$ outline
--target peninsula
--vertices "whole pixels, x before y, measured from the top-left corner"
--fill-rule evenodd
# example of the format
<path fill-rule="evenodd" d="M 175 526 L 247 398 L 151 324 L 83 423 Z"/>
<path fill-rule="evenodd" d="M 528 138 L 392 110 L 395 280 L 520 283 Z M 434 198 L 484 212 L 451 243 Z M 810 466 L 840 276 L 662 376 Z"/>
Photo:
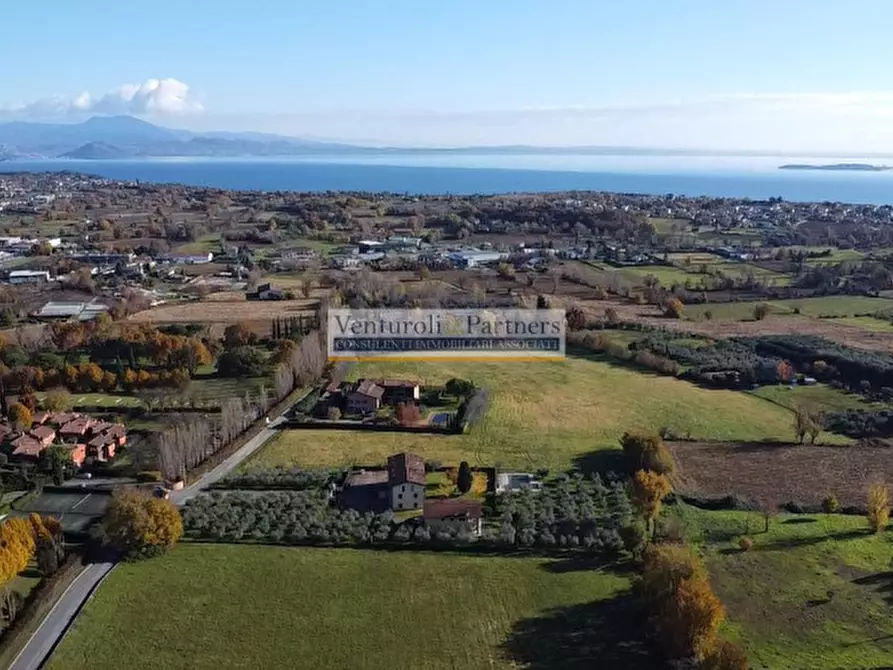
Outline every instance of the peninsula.
<path fill-rule="evenodd" d="M 859 163 L 839 163 L 837 164 L 814 165 L 804 164 L 786 164 L 779 167 L 779 169 L 788 170 L 814 170 L 837 171 L 860 171 L 875 172 L 886 171 L 892 169 L 891 167 Z"/>

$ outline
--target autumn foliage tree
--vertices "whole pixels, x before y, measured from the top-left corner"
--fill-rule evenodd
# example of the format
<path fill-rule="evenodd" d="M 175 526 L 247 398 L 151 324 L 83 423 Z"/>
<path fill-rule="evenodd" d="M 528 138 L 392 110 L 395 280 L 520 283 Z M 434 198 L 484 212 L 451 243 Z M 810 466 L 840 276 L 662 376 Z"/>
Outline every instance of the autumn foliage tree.
<path fill-rule="evenodd" d="M 406 403 L 397 403 L 395 410 L 395 416 L 400 425 L 405 426 L 412 426 L 418 424 L 421 420 L 421 416 L 419 406 L 412 402 Z"/>
<path fill-rule="evenodd" d="M 664 312 L 667 317 L 677 319 L 682 319 L 684 316 L 684 305 L 680 299 L 676 298 L 671 298 L 667 303 Z"/>
<path fill-rule="evenodd" d="M 28 518 L 34 532 L 35 544 L 35 550 L 38 567 L 45 577 L 56 572 L 63 561 L 65 556 L 63 531 L 58 521 L 51 517 L 42 517 L 33 512 Z"/>
<path fill-rule="evenodd" d="M 653 528 L 654 519 L 658 516 L 663 498 L 672 490 L 669 479 L 666 475 L 646 470 L 640 470 L 635 473 L 632 483 L 633 501 L 645 520 L 649 529 Z"/>
<path fill-rule="evenodd" d="M 19 517 L 11 517 L 0 524 L 0 583 L 7 583 L 27 567 L 29 561 L 35 550 L 35 541 L 34 534 L 31 524 L 27 519 Z"/>
<path fill-rule="evenodd" d="M 23 403 L 15 402 L 9 408 L 9 418 L 12 424 L 19 430 L 25 430 L 30 428 L 33 422 L 33 416 L 31 411 Z"/>
<path fill-rule="evenodd" d="M 103 522 L 103 527 L 107 541 L 113 546 L 133 558 L 140 558 L 152 556 L 165 551 L 175 545 L 183 533 L 183 523 L 178 509 L 171 501 L 154 497 L 132 489 L 115 491 Z"/>
<path fill-rule="evenodd" d="M 781 361 L 778 365 L 776 371 L 778 379 L 784 383 L 788 383 L 792 381 L 794 376 L 794 370 L 790 363 L 786 361 Z"/>
<path fill-rule="evenodd" d="M 642 576 L 636 588 L 644 602 L 656 634 L 656 640 L 670 659 L 692 659 L 700 663 L 709 658 L 721 644 L 717 632 L 725 617 L 725 611 L 720 601 L 711 589 L 704 566 L 687 548 L 678 544 L 663 544 L 650 546 L 645 552 Z"/>
<path fill-rule="evenodd" d="M 823 426 L 821 414 L 809 405 L 803 404 L 797 404 L 794 408 L 794 426 L 798 441 L 801 445 L 808 434 L 811 444 L 815 444 L 815 440 L 821 432 Z"/>
<path fill-rule="evenodd" d="M 879 533 L 886 528 L 890 514 L 890 491 L 886 484 L 881 482 L 875 482 L 870 485 L 868 489 L 867 502 L 867 516 L 871 530 L 875 533 Z"/>
<path fill-rule="evenodd" d="M 566 322 L 568 330 L 573 331 L 578 331 L 584 329 L 586 326 L 586 319 L 584 311 L 578 307 L 572 307 L 566 311 Z"/>
<path fill-rule="evenodd" d="M 631 473 L 641 470 L 653 471 L 659 474 L 670 474 L 673 470 L 674 464 L 672 456 L 660 436 L 655 434 L 640 432 L 626 432 L 621 439 L 621 445 L 628 468 Z"/>

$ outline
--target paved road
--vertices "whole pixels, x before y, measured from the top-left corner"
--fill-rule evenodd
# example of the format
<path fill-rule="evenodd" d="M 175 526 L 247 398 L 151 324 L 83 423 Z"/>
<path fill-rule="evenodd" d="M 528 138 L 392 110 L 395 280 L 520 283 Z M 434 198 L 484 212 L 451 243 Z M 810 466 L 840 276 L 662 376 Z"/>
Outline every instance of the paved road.
<path fill-rule="evenodd" d="M 92 563 L 80 573 L 65 591 L 29 641 L 10 666 L 10 670 L 37 670 L 49 656 L 84 604 L 107 574 L 116 566 L 114 562 Z"/>
<path fill-rule="evenodd" d="M 47 659 L 69 628 L 83 606 L 105 577 L 115 566 L 114 562 L 90 564 L 70 585 L 12 664 L 9 670 L 38 670 Z M 180 507 L 199 494 L 201 490 L 222 478 L 278 433 L 277 429 L 284 421 L 284 417 L 280 416 L 228 458 L 186 488 L 171 494 L 171 500 Z"/>
<path fill-rule="evenodd" d="M 285 420 L 282 415 L 274 420 L 257 435 L 251 439 L 237 451 L 221 463 L 184 489 L 180 491 L 172 492 L 170 498 L 177 506 L 182 506 L 201 492 L 201 490 L 218 481 L 265 444 L 278 433 L 278 428 Z"/>

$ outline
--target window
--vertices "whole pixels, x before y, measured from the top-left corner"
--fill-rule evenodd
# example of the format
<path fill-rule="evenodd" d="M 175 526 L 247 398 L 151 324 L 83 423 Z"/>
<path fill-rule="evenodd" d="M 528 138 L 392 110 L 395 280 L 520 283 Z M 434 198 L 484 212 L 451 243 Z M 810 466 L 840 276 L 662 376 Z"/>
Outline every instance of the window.
<path fill-rule="evenodd" d="M 414 493 L 413 495 L 414 499 L 418 499 L 418 493 Z"/>
<path fill-rule="evenodd" d="M 401 491 L 404 492 L 405 492 L 406 488 L 405 485 L 402 485 L 401 487 Z"/>
<path fill-rule="evenodd" d="M 397 496 L 398 499 L 401 500 L 403 499 L 403 494 L 401 493 L 400 492 Z"/>

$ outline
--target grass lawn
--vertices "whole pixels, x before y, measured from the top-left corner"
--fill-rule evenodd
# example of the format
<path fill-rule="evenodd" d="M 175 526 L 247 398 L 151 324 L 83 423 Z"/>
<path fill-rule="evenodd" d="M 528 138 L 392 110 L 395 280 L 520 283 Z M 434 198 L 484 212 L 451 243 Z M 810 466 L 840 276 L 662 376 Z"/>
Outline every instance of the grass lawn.
<path fill-rule="evenodd" d="M 838 411 L 856 409 L 882 409 L 888 406 L 882 403 L 868 401 L 858 394 L 851 393 L 822 384 L 792 387 L 785 385 L 764 386 L 748 393 L 789 409 L 793 409 L 798 404 L 802 403 L 813 407 L 821 411 Z"/>
<path fill-rule="evenodd" d="M 887 309 L 893 308 L 893 300 L 863 296 L 850 296 L 843 295 L 787 300 L 727 303 L 713 303 L 686 306 L 686 315 L 691 318 L 700 318 L 705 311 L 711 311 L 713 320 L 753 320 L 754 307 L 762 302 L 768 305 L 771 313 L 789 315 L 799 308 L 801 315 L 809 317 L 851 317 L 856 314 L 868 314 Z"/>
<path fill-rule="evenodd" d="M 465 434 L 444 436 L 418 434 L 320 430 L 285 430 L 246 463 L 245 467 L 266 467 L 278 465 L 323 466 L 383 463 L 388 455 L 407 450 L 452 466 L 466 459 L 473 466 L 564 469 L 589 452 L 619 448 L 618 440 L 626 430 L 669 428 L 676 433 L 704 439 L 735 440 L 793 439 L 790 411 L 737 391 L 707 390 L 678 379 L 644 373 L 602 361 L 569 357 L 565 361 L 536 363 L 500 362 L 485 363 L 449 362 L 358 364 L 352 376 L 412 378 L 430 384 L 441 384 L 452 377 L 467 378 L 491 392 L 488 413 Z"/>
<path fill-rule="evenodd" d="M 893 324 L 890 320 L 880 319 L 869 316 L 862 316 L 858 317 L 846 317 L 834 320 L 836 322 L 851 325 L 867 330 L 883 332 L 893 332 Z"/>
<path fill-rule="evenodd" d="M 653 217 L 649 217 L 648 221 L 654 228 L 657 233 L 662 234 L 672 234 L 674 225 L 678 232 L 686 231 L 690 231 L 691 220 L 687 219 Z"/>
<path fill-rule="evenodd" d="M 209 252 L 218 253 L 220 250 L 220 235 L 216 233 L 211 233 L 202 236 L 196 241 L 178 245 L 172 249 L 172 253 L 183 254 L 200 254 Z"/>
<path fill-rule="evenodd" d="M 890 571 L 890 535 L 868 535 L 865 518 L 839 515 L 781 515 L 771 522 L 769 533 L 763 533 L 763 520 L 757 513 L 735 512 L 707 512 L 683 506 L 670 513 L 680 515 L 691 536 L 702 545 L 714 588 L 728 610 L 730 635 L 739 638 L 748 652 L 752 669 L 784 670 L 890 667 L 893 651 L 893 619 L 890 615 L 893 575 Z M 738 551 L 736 540 L 747 531 L 755 544 L 749 552 Z"/>
<path fill-rule="evenodd" d="M 637 284 L 642 284 L 645 278 L 650 275 L 654 276 L 663 286 L 670 286 L 675 283 L 684 284 L 687 280 L 697 285 L 702 279 L 709 280 L 710 278 L 704 275 L 693 274 L 697 268 L 692 268 L 692 273 L 670 266 L 656 265 L 645 265 L 625 268 L 619 270 L 622 277 Z"/>
<path fill-rule="evenodd" d="M 548 647 L 572 641 L 570 626 L 582 622 L 570 618 L 562 631 L 552 622 L 553 608 L 576 608 L 594 601 L 608 601 L 628 587 L 628 578 L 597 570 L 558 570 L 552 561 L 523 558 L 476 557 L 423 553 L 220 545 L 183 545 L 163 557 L 139 563 L 119 565 L 93 597 L 48 664 L 51 669 L 155 668 L 164 667 L 215 668 L 470 668 L 517 667 Z M 504 645 L 512 633 L 538 632 L 538 639 Z M 595 653 L 592 647 L 576 653 Z"/>

